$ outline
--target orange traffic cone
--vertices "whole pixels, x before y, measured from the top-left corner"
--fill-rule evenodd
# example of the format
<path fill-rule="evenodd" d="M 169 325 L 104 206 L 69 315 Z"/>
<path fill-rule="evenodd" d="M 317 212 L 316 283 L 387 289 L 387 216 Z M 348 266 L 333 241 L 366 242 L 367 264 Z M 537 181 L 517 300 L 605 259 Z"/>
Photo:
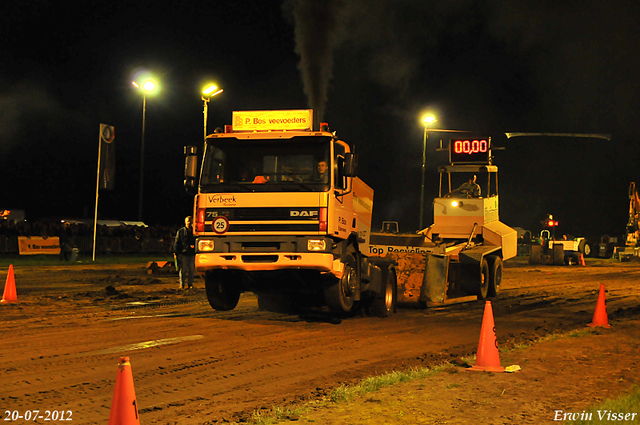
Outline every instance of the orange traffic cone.
<path fill-rule="evenodd" d="M 13 302 L 17 302 L 17 295 L 15 285 L 14 273 L 13 269 L 13 265 L 10 265 L 9 268 L 7 278 L 1 303 Z"/>
<path fill-rule="evenodd" d="M 486 301 L 478 349 L 476 359 L 476 365 L 466 369 L 472 371 L 504 372 L 505 368 L 500 366 L 497 338 L 495 332 L 495 328 L 491 302 Z"/>
<path fill-rule="evenodd" d="M 117 374 L 113 399 L 110 414 L 108 425 L 139 425 L 138 409 L 129 357 L 121 357 Z"/>
<path fill-rule="evenodd" d="M 582 266 L 586 266 L 586 264 L 584 258 L 584 254 L 582 253 L 581 252 L 579 264 Z"/>
<path fill-rule="evenodd" d="M 611 327 L 608 322 L 608 318 L 606 310 L 605 297 L 605 291 L 604 284 L 601 284 L 598 298 L 596 307 L 593 318 L 592 323 L 586 325 L 592 327 L 600 327 L 609 328 Z"/>

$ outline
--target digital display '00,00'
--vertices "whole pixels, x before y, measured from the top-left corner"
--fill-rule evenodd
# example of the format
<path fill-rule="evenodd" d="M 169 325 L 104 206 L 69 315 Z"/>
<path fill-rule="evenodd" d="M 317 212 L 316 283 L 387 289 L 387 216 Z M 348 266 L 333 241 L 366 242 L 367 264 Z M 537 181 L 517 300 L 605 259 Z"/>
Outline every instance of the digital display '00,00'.
<path fill-rule="evenodd" d="M 490 154 L 490 138 L 480 138 L 476 139 L 450 139 L 450 159 L 452 163 L 461 162 L 488 162 Z"/>
<path fill-rule="evenodd" d="M 453 148 L 456 154 L 463 154 L 484 153 L 488 151 L 488 141 L 484 139 L 480 140 L 455 140 Z"/>

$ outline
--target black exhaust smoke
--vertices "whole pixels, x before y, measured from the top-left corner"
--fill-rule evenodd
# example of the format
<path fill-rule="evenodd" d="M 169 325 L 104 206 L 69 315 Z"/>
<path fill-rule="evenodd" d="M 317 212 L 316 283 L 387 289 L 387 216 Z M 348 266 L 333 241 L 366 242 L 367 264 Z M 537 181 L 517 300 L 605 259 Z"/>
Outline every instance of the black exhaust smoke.
<path fill-rule="evenodd" d="M 286 0 L 284 6 L 285 12 L 289 12 L 294 22 L 296 46 L 296 52 L 300 58 L 298 66 L 303 78 L 304 90 L 308 100 L 309 107 L 314 110 L 314 119 L 317 124 L 323 120 L 328 94 L 329 82 L 332 76 L 333 62 L 333 52 L 338 43 L 340 32 L 339 13 L 344 0 Z"/>

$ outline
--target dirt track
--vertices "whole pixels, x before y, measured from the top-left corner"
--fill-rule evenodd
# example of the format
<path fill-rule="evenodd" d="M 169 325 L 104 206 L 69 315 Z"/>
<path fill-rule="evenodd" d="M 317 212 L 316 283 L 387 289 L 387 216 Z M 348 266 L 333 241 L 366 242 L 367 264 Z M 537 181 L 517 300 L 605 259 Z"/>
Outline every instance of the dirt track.
<path fill-rule="evenodd" d="M 321 397 L 340 383 L 354 383 L 367 376 L 417 365 L 431 365 L 473 354 L 477 349 L 484 303 L 478 302 L 425 310 L 407 305 L 391 318 L 352 317 L 336 320 L 321 314 L 301 317 L 258 311 L 255 296 L 244 294 L 236 311 L 213 312 L 205 300 L 202 281 L 196 280 L 197 291 L 189 293 L 178 292 L 175 276 L 145 275 L 143 266 L 71 266 L 37 268 L 21 267 L 15 273 L 19 303 L 1 306 L 0 410 L 71 410 L 76 424 L 105 423 L 109 416 L 119 356 L 130 356 L 142 423 L 198 424 L 244 420 L 256 409 Z M 640 264 L 588 259 L 587 267 L 531 266 L 518 259 L 506 263 L 500 299 L 492 301 L 498 340 L 503 347 L 560 331 L 582 328 L 592 319 L 600 283 L 606 284 L 609 319 L 612 323 L 638 317 L 640 302 Z M 7 268 L 0 270 L 3 281 Z"/>

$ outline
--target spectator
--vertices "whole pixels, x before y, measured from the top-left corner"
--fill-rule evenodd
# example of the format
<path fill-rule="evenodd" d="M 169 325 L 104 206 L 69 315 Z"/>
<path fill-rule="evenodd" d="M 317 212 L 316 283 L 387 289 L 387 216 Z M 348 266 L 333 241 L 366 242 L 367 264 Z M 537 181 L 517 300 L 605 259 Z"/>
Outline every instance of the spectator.
<path fill-rule="evenodd" d="M 174 240 L 173 253 L 179 267 L 179 289 L 192 289 L 195 272 L 195 239 L 192 228 L 191 217 L 187 216 L 185 219 L 185 226 L 179 229 Z"/>

